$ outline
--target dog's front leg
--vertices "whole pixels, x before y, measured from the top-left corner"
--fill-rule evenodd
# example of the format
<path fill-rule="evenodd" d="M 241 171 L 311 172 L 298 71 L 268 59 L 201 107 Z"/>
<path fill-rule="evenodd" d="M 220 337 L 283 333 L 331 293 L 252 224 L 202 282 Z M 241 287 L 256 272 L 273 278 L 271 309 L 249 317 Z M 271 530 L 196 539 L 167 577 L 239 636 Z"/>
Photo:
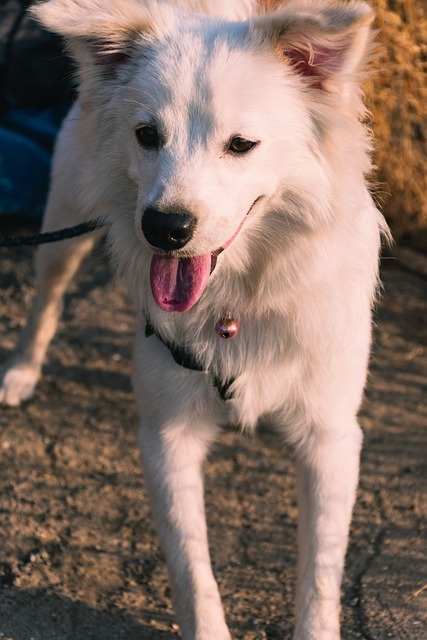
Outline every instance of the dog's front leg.
<path fill-rule="evenodd" d="M 230 640 L 230 635 L 225 622 L 218 590 L 211 567 L 204 510 L 202 463 L 209 445 L 216 432 L 216 427 L 185 424 L 177 421 L 165 426 L 154 426 L 143 421 L 140 432 L 140 441 L 144 468 L 154 521 L 158 530 L 170 574 L 173 598 L 183 640 Z"/>
<path fill-rule="evenodd" d="M 297 451 L 299 506 L 299 526 L 298 530 L 299 556 L 298 586 L 297 591 L 295 640 L 340 640 L 339 621 L 340 588 L 350 522 L 358 479 L 359 457 L 362 437 L 359 426 L 354 420 L 344 430 L 313 433 Z"/>

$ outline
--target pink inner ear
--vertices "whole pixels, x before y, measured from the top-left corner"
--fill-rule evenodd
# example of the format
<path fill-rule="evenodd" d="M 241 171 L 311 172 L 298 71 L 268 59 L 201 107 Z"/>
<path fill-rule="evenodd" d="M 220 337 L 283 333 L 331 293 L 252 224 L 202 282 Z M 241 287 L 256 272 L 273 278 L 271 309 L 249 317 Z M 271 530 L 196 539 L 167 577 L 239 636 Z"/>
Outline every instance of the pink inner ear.
<path fill-rule="evenodd" d="M 283 0 L 257 0 L 257 7 L 260 9 L 267 11 L 271 11 L 277 8 L 281 5 L 283 4 Z"/>
<path fill-rule="evenodd" d="M 123 51 L 114 50 L 107 42 L 99 42 L 92 44 L 91 51 L 95 64 L 100 66 L 111 67 L 117 66 L 125 62 L 129 58 L 128 54 Z"/>
<path fill-rule="evenodd" d="M 95 57 L 95 62 L 97 65 L 110 66 L 116 66 L 126 61 L 129 57 L 125 54 L 120 52 L 116 52 L 114 53 L 106 53 L 100 54 L 98 53 Z"/>
<path fill-rule="evenodd" d="M 318 45 L 309 49 L 285 49 L 283 52 L 284 56 L 289 60 L 297 72 L 304 77 L 313 78 L 312 86 L 320 87 L 321 81 L 338 73 L 342 67 L 347 49 L 346 45 L 342 43 L 334 47 L 329 47 Z"/>

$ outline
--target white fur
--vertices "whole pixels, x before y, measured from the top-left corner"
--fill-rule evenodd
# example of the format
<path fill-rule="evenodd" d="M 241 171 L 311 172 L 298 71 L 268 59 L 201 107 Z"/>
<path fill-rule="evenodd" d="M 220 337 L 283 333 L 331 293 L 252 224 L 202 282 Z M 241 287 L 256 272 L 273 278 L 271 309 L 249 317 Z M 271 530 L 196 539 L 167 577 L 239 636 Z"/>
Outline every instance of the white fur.
<path fill-rule="evenodd" d="M 369 41 L 370 9 L 363 3 L 331 3 L 324 0 L 261 1 L 195 0 L 49 0 L 34 11 L 47 26 L 67 37 L 80 66 L 82 82 L 79 100 L 68 117 L 57 144 L 51 192 L 44 222 L 45 231 L 99 215 L 107 221 L 113 261 L 127 282 L 141 315 L 141 330 L 136 340 L 133 381 L 141 421 L 140 442 L 152 510 L 168 563 L 178 620 L 184 640 L 225 640 L 230 638 L 209 560 L 203 502 L 202 462 L 221 425 L 233 419 L 251 430 L 266 413 L 297 451 L 300 509 L 299 534 L 299 579 L 296 603 L 295 640 L 338 640 L 341 576 L 357 480 L 361 434 L 356 417 L 364 387 L 370 346 L 371 308 L 377 285 L 380 232 L 387 229 L 367 190 L 364 177 L 369 170 L 369 138 L 360 120 L 363 115 L 358 83 Z M 148 279 L 152 250 L 141 230 L 142 212 L 151 205 L 190 210 L 197 219 L 197 230 L 184 252 L 193 256 L 208 253 L 225 245 L 245 218 L 241 232 L 221 255 L 199 303 L 184 313 L 162 311 L 154 303 Z M 96 239 L 96 235 L 41 248 L 37 264 L 38 294 L 16 357 L 4 374 L 0 400 L 13 405 L 30 396 L 37 381 L 47 346 L 56 328 L 63 290 Z M 189 371 L 175 364 L 169 351 L 156 336 L 144 337 L 145 315 L 165 341 L 192 347 L 208 372 Z M 161 125 L 167 143 L 157 151 L 146 151 L 137 144 L 135 128 L 153 120 Z M 229 308 L 241 324 L 236 339 L 224 342 L 215 334 L 215 323 Z M 228 139 L 237 135 L 260 143 L 246 155 L 236 156 L 225 151 Z M 233 379 L 234 398 L 223 402 L 213 384 L 214 375 Z M 314 66 L 303 74 L 294 61 L 301 53 Z"/>

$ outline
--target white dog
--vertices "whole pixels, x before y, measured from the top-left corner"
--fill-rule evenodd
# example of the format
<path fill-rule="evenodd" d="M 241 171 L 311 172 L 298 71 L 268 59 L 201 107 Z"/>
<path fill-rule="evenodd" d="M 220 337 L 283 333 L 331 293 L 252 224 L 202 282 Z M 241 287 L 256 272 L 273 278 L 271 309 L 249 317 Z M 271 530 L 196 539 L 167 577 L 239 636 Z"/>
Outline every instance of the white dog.
<path fill-rule="evenodd" d="M 153 515 L 168 564 L 178 621 L 184 640 L 230 640 L 209 558 L 203 499 L 202 462 L 221 425 L 233 420 L 250 429 L 266 414 L 296 451 L 300 507 L 299 526 L 299 575 L 296 602 L 295 640 L 338 640 L 340 587 L 350 519 L 357 485 L 361 432 L 356 418 L 363 392 L 370 348 L 371 308 L 377 287 L 380 235 L 387 229 L 369 194 L 364 177 L 370 168 L 370 140 L 363 125 L 359 83 L 370 42 L 371 9 L 363 2 L 344 3 L 313 0 L 51 0 L 34 8 L 35 16 L 52 30 L 66 37 L 79 66 L 80 95 L 59 136 L 44 230 L 59 228 L 99 216 L 108 224 L 112 256 L 140 311 L 140 331 L 136 341 L 133 382 L 141 422 L 140 443 Z M 14 360 L 3 374 L 2 401 L 14 406 L 32 395 L 48 344 L 54 333 L 65 287 L 99 234 L 42 247 L 37 260 L 37 293 L 30 319 Z"/>

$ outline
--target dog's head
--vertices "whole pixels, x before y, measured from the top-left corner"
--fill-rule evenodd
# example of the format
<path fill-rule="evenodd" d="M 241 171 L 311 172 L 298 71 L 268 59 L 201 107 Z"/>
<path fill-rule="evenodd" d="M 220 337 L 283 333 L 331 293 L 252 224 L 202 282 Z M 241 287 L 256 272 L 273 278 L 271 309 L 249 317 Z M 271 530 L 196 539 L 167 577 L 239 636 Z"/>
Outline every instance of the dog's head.
<path fill-rule="evenodd" d="M 330 186 L 326 153 L 319 150 L 324 114 L 334 108 L 334 118 L 351 107 L 353 83 L 365 55 L 372 12 L 362 1 L 346 4 L 315 0 L 218 2 L 212 0 L 165 2 L 158 0 L 49 0 L 33 9 L 39 21 L 67 38 L 80 68 L 82 103 L 96 130 L 97 146 L 88 141 L 89 155 L 102 155 L 102 177 L 91 174 L 95 192 L 107 191 L 113 182 L 126 180 L 133 197 L 133 231 L 150 256 L 152 293 L 157 304 L 165 310 L 185 311 L 195 304 L 203 293 L 219 254 L 234 243 L 244 245 L 244 237 L 257 227 L 259 220 L 283 206 L 283 194 L 288 194 L 290 201 L 305 201 L 296 217 L 294 209 L 286 224 L 313 226 L 329 216 Z M 185 6 L 199 8 L 200 13 L 186 13 Z M 247 20 L 240 20 L 242 12 L 247 12 Z"/>

